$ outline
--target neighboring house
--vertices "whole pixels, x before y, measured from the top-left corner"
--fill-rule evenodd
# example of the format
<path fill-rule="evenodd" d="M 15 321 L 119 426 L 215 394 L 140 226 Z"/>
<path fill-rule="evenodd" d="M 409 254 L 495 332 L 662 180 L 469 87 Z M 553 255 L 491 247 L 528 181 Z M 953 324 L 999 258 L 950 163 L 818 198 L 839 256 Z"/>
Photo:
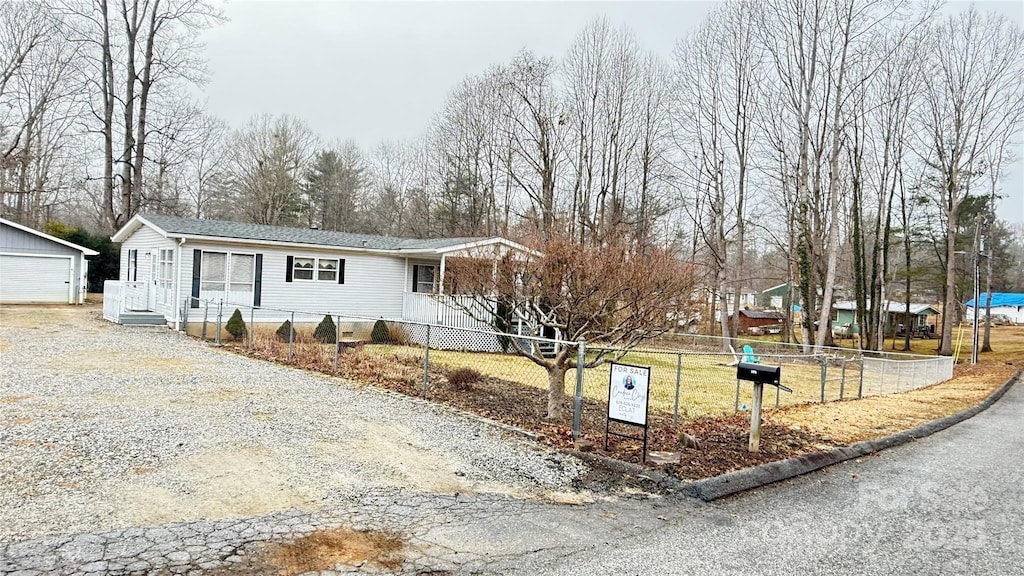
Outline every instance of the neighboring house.
<path fill-rule="evenodd" d="M 761 306 L 776 309 L 783 309 L 785 297 L 791 286 L 787 283 L 782 283 L 767 289 L 761 292 Z"/>
<path fill-rule="evenodd" d="M 833 304 L 832 326 L 833 334 L 852 335 L 861 333 L 856 319 L 857 303 L 853 301 L 840 301 Z M 930 331 L 929 317 L 940 315 L 940 310 L 932 305 L 921 303 L 911 303 L 909 308 L 911 316 L 910 328 L 915 332 Z M 884 329 L 886 333 L 894 332 L 904 324 L 907 310 L 905 303 L 892 301 L 884 301 L 883 305 L 886 317 Z"/>
<path fill-rule="evenodd" d="M 151 215 L 137 215 L 111 238 L 121 244 L 119 281 L 106 284 L 104 315 L 115 323 L 143 323 L 140 318 L 156 319 L 159 325 L 166 321 L 177 329 L 187 316 L 190 322 L 202 317 L 209 301 L 214 312 L 221 301 L 225 317 L 241 306 L 248 322 L 251 308 L 258 308 L 252 316 L 258 322 L 279 322 L 289 318 L 288 310 L 320 311 L 355 318 L 388 318 L 478 328 L 481 324 L 437 296 L 443 294 L 446 258 L 478 254 L 483 249 L 528 251 L 525 247 L 502 238 L 409 239 L 309 229 Z"/>
<path fill-rule="evenodd" d="M 87 256 L 96 256 L 98 252 L 49 235 L 5 219 L 0 218 L 0 303 L 50 303 L 79 304 L 84 303 L 87 289 L 88 265 Z"/>
<path fill-rule="evenodd" d="M 990 312 L 992 316 L 1000 315 L 1005 316 L 1012 322 L 1016 324 L 1024 324 L 1024 293 L 992 293 L 992 297 L 990 307 Z M 980 318 L 983 318 L 988 300 L 987 293 L 981 293 L 979 300 L 980 302 L 979 307 L 982 313 Z M 967 318 L 974 319 L 974 300 L 973 298 L 966 303 L 967 309 Z"/>
<path fill-rule="evenodd" d="M 777 333 L 781 330 L 781 326 L 785 319 L 784 313 L 779 311 L 769 311 L 739 310 L 739 333 L 751 333 L 755 334 L 772 332 Z M 729 319 L 730 325 L 733 321 L 735 315 L 731 315 Z M 777 326 L 778 330 L 774 331 Z"/>
<path fill-rule="evenodd" d="M 753 307 L 757 305 L 757 292 L 751 289 L 743 288 L 740 292 L 740 300 L 739 305 L 741 309 L 749 307 Z M 708 303 L 715 307 L 714 316 L 715 322 L 718 322 L 721 316 L 721 293 L 711 288 L 708 292 Z M 731 288 L 726 294 L 728 314 L 730 317 L 734 310 L 734 304 L 735 292 Z"/>

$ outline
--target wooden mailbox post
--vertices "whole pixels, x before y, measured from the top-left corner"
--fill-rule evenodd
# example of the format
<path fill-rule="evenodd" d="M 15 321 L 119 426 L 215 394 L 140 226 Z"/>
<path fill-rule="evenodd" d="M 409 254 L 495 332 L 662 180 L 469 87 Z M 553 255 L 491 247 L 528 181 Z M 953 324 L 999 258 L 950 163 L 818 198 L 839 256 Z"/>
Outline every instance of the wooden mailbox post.
<path fill-rule="evenodd" d="M 749 438 L 748 451 L 754 453 L 759 452 L 763 384 L 773 385 L 786 392 L 793 391 L 781 384 L 781 367 L 740 362 L 737 366 L 737 380 L 753 381 L 753 397 L 751 415 L 751 426 Z"/>

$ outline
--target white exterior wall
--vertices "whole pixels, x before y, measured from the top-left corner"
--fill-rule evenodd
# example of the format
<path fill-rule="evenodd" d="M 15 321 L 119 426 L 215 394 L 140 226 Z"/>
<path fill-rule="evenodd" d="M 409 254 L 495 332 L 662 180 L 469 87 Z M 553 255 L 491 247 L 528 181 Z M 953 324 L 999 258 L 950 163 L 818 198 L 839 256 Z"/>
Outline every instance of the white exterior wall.
<path fill-rule="evenodd" d="M 338 250 L 263 245 L 255 244 L 188 241 L 181 247 L 181 257 L 179 284 L 179 301 L 184 303 L 192 294 L 193 250 L 255 254 L 262 254 L 261 297 L 260 307 L 255 316 L 257 321 L 282 321 L 289 317 L 288 313 L 278 310 L 303 310 L 342 315 L 394 318 L 401 318 L 406 270 L 404 257 Z M 287 256 L 298 258 L 327 257 L 345 259 L 344 284 L 294 279 L 286 283 Z M 223 314 L 226 318 L 238 306 L 248 322 L 250 302 L 225 302 Z M 189 310 L 189 322 L 202 317 L 202 308 Z M 296 322 L 320 321 L 316 316 L 296 318 Z M 215 310 L 211 304 L 211 316 Z"/>
<path fill-rule="evenodd" d="M 1016 324 L 1024 324 L 1024 307 L 1004 306 L 993 306 L 991 309 L 991 315 L 1004 315 L 1008 317 Z M 974 316 L 974 308 L 968 306 L 966 309 L 966 318 L 973 320 Z M 985 309 L 983 306 L 980 311 L 980 318 L 983 322 L 985 318 Z"/>
<path fill-rule="evenodd" d="M 156 288 L 153 264 L 157 259 L 160 249 L 175 249 L 177 240 L 166 238 L 148 226 L 140 226 L 134 233 L 121 244 L 119 259 L 119 280 L 127 282 L 128 274 L 129 250 L 137 250 L 137 281 L 143 281 L 147 283 L 147 289 L 153 292 Z M 173 321 L 174 315 L 173 294 L 167 303 L 161 303 L 159 299 L 153 298 L 154 305 L 151 310 L 164 314 L 169 321 Z"/>

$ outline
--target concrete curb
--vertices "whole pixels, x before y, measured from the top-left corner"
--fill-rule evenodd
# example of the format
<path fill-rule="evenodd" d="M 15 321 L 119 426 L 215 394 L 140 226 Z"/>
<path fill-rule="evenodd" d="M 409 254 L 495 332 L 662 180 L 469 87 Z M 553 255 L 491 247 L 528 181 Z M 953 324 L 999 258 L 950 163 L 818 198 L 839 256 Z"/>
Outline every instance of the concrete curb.
<path fill-rule="evenodd" d="M 923 424 L 911 429 L 878 439 L 859 442 L 851 445 L 803 455 L 785 460 L 765 464 L 685 484 L 682 492 L 705 501 L 710 501 L 798 476 L 838 463 L 906 443 L 916 439 L 925 437 L 968 419 L 987 409 L 997 401 L 1021 378 L 1022 373 L 1019 369 L 1011 378 L 979 404 L 955 414 Z"/>

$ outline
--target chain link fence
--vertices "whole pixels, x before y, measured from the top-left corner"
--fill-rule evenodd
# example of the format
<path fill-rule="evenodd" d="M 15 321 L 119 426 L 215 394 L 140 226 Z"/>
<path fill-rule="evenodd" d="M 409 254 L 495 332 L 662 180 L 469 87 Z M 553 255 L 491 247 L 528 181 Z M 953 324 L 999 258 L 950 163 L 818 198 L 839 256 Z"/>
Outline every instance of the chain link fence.
<path fill-rule="evenodd" d="M 328 311 L 306 311 L 256 307 L 193 299 L 183 303 L 183 331 L 204 340 L 237 347 L 259 358 L 300 366 L 414 395 L 433 398 L 512 422 L 538 418 L 536 405 L 542 402 L 549 383 L 549 370 L 518 353 L 521 349 L 546 360 L 562 352 L 577 363 L 581 347 L 585 368 L 579 371 L 572 369 L 562 376 L 567 388 L 578 392 L 565 400 L 574 412 L 574 432 L 578 434 L 582 411 L 596 411 L 603 419 L 608 390 L 610 361 L 651 368 L 649 412 L 670 416 L 674 425 L 694 418 L 743 411 L 752 404 L 752 385 L 736 380 L 736 365 L 741 361 L 782 367 L 782 381 L 793 393 L 769 389 L 764 405 L 779 407 L 901 392 L 937 383 L 952 377 L 952 358 L 886 353 L 863 354 L 857 350 L 838 348 L 821 349 L 761 340 L 728 340 L 704 336 L 667 336 L 642 349 L 622 349 L 536 336 L 519 324 L 512 333 L 394 319 L 373 318 Z M 469 389 L 475 390 L 473 406 L 466 405 Z"/>

